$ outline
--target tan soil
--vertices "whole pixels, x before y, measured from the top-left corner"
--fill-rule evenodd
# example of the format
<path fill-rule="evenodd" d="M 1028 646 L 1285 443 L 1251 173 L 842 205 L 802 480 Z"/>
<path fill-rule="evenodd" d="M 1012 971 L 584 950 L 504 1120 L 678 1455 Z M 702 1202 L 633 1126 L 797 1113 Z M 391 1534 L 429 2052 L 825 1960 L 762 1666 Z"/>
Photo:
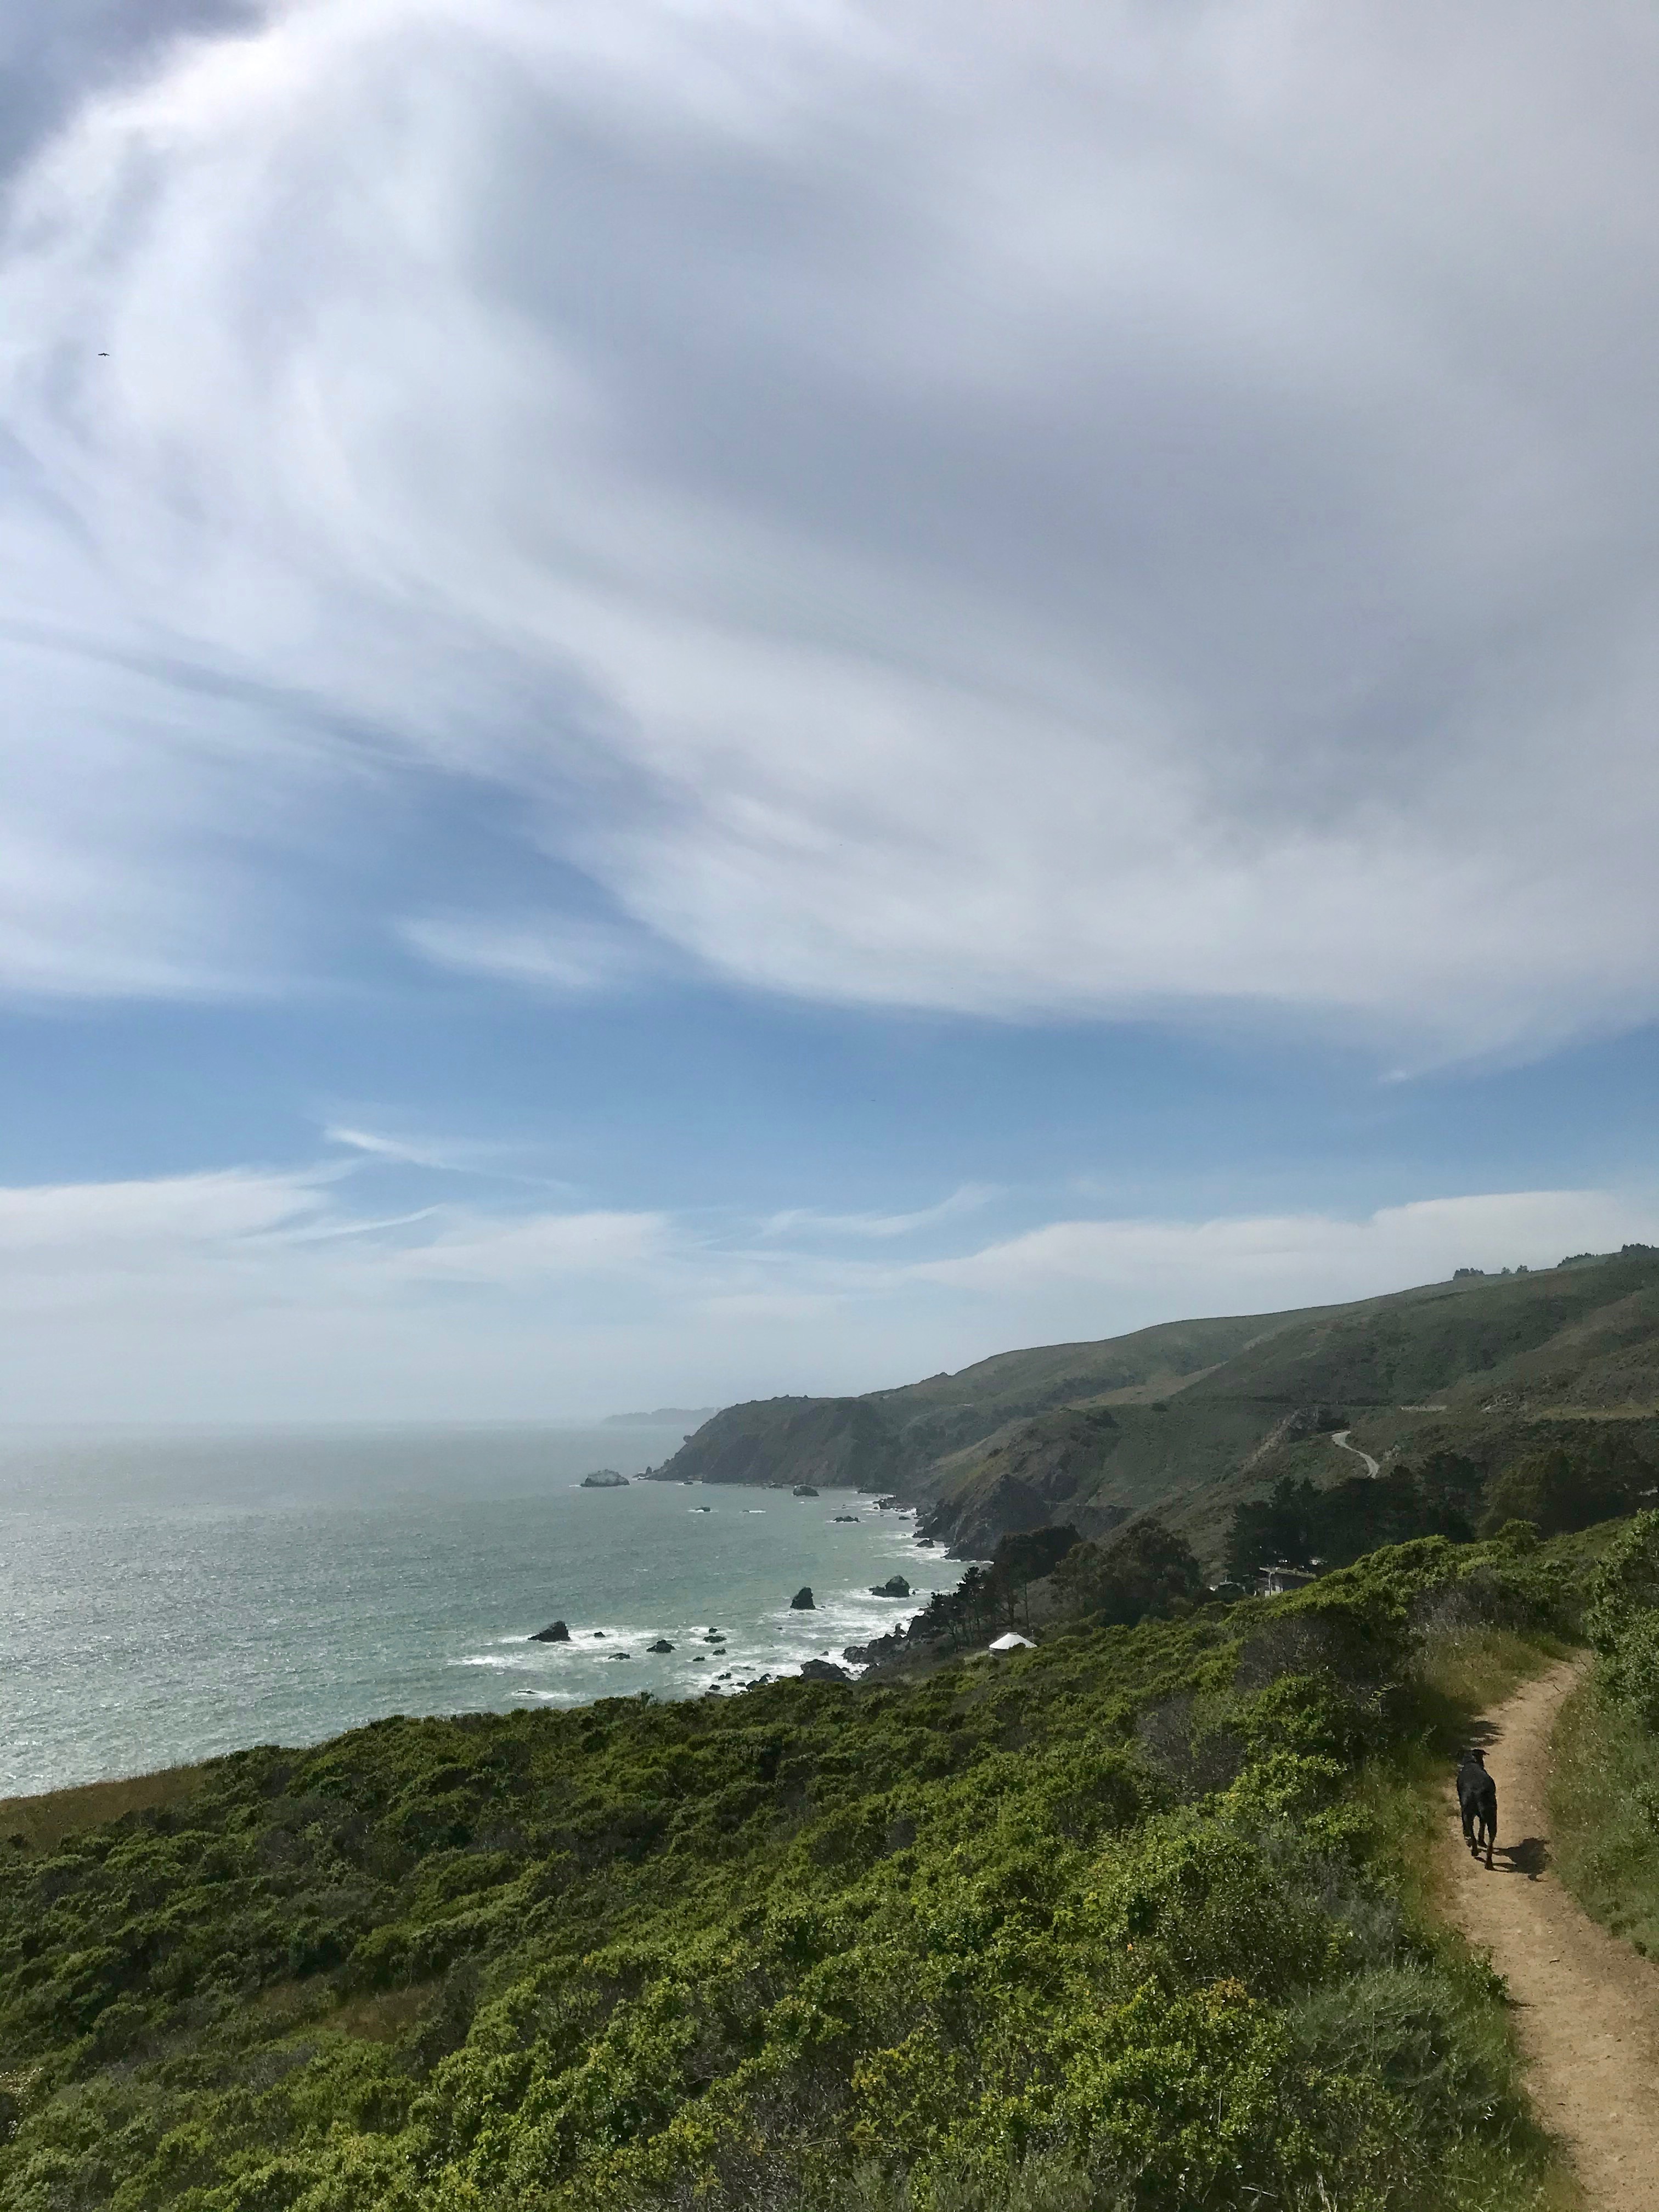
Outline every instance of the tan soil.
<path fill-rule="evenodd" d="M 1498 1840 L 1492 1871 L 1470 1856 L 1462 1841 L 1454 1791 L 1448 1790 L 1447 1902 L 1449 1916 L 1474 1943 L 1487 1951 L 1509 1986 L 1518 2039 L 1529 2069 L 1529 2086 L 1540 2118 L 1566 2147 L 1589 2205 L 1603 2212 L 1659 2212 L 1659 1971 L 1587 1917 L 1552 1873 L 1547 1800 L 1551 1740 L 1561 1705 L 1580 1680 L 1585 1661 L 1575 1659 L 1552 1668 L 1488 1715 L 1476 1733 L 1498 1790 Z"/>

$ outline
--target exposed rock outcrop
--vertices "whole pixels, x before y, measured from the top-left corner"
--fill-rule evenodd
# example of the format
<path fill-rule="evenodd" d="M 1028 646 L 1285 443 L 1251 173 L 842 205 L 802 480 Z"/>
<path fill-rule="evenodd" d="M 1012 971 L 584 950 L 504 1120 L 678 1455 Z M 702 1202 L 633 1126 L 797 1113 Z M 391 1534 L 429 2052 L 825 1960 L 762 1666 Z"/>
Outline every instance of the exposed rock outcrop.
<path fill-rule="evenodd" d="M 896 1574 L 881 1585 L 872 1587 L 871 1595 L 902 1599 L 911 1595 L 911 1587 L 907 1579 L 901 1575 Z"/>
<path fill-rule="evenodd" d="M 815 1600 L 811 1586 L 802 1586 L 790 1601 L 791 1609 L 799 1610 L 815 1610 Z"/>
<path fill-rule="evenodd" d="M 542 1643 L 566 1643 L 571 1639 L 567 1624 L 562 1620 L 557 1620 L 532 1635 L 528 1640 Z"/>
<path fill-rule="evenodd" d="M 843 1650 L 842 1658 L 850 1664 L 874 1668 L 878 1668 L 902 1655 L 906 1648 L 908 1639 L 906 1627 L 901 1623 L 884 1635 L 871 1639 L 864 1644 L 849 1645 Z"/>
<path fill-rule="evenodd" d="M 832 1662 L 819 1658 L 813 1658 L 805 1662 L 801 1669 L 802 1678 L 813 1680 L 848 1683 L 854 1679 L 845 1668 Z"/>

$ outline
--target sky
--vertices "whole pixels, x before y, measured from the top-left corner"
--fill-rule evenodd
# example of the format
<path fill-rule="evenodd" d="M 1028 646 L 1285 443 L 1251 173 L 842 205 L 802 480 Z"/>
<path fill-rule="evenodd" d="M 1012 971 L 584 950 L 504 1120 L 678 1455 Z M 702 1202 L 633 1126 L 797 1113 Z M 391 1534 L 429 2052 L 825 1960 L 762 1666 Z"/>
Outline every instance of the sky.
<path fill-rule="evenodd" d="M 50 1421 L 548 1419 L 903 1382 L 1018 1344 L 1097 1337 L 1190 1313 L 1267 1310 L 1659 1237 L 1652 1112 L 1659 1059 L 1659 20 L 1638 6 L 1218 0 L 0 0 L 0 1419 Z"/>

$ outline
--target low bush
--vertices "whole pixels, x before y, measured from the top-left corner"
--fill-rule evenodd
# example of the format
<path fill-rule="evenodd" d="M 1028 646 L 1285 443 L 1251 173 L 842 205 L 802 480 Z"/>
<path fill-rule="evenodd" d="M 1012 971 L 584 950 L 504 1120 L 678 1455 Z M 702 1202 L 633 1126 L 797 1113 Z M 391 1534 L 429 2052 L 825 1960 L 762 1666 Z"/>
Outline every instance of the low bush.
<path fill-rule="evenodd" d="M 1413 1908 L 1399 1811 L 1449 1693 L 1430 1694 L 1425 1653 L 1448 1637 L 1545 1635 L 1566 1597 L 1549 1553 L 1428 1540 L 1381 1553 L 1289 1598 L 1062 1635 L 997 1668 L 948 1667 L 911 1686 L 778 1683 L 718 1704 L 611 1700 L 574 1712 L 378 1723 L 307 1753 L 258 1750 L 211 1764 L 188 1793 L 0 1863 L 0 2202 L 20 2212 L 1203 2212 L 1249 2205 L 1393 2212 L 1537 2204 L 1548 2160 L 1523 2120 L 1493 1989 Z"/>
<path fill-rule="evenodd" d="M 1558 1861 L 1564 1881 L 1593 1916 L 1643 1951 L 1659 1958 L 1659 1513 L 1647 1510 L 1619 1528 L 1592 1571 L 1584 1626 L 1597 1655 L 1595 1673 L 1565 1707 L 1557 1729 L 1550 1799 Z"/>

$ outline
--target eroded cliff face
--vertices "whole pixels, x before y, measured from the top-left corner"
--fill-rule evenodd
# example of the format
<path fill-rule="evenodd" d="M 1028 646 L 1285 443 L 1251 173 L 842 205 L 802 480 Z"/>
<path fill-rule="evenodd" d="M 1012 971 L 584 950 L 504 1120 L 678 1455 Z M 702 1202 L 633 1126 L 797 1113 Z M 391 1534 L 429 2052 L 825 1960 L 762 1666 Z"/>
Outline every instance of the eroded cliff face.
<path fill-rule="evenodd" d="M 1094 1501 L 1123 1432 L 1118 1418 L 1109 1407 L 1062 1410 L 1013 1425 L 967 1451 L 953 1454 L 930 1471 L 933 1502 L 924 1512 L 921 1530 L 964 1559 L 988 1557 L 1000 1535 L 1047 1527 L 1063 1517 L 1089 1535 L 1103 1534 L 1128 1516 L 1128 1506 L 1118 1501 Z"/>
<path fill-rule="evenodd" d="M 797 1397 L 754 1401 L 725 1409 L 702 1425 L 653 1479 L 792 1487 L 799 1485 L 892 1489 L 903 1456 L 896 1428 L 867 1399 Z"/>

